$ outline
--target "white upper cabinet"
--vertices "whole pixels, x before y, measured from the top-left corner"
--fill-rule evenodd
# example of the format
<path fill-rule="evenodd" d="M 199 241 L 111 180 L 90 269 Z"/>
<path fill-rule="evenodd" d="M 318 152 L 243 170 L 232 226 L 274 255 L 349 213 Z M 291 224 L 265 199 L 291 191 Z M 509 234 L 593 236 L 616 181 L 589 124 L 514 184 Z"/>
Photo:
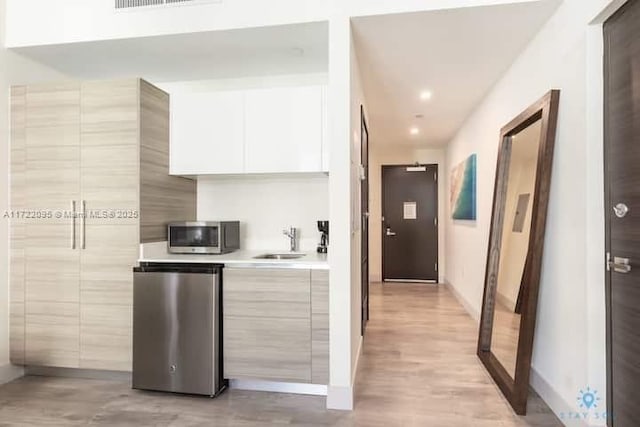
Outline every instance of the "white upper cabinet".
<path fill-rule="evenodd" d="M 172 94 L 171 99 L 172 133 L 171 146 L 171 174 L 187 176 L 225 174 L 320 172 L 328 172 L 328 142 L 326 138 L 327 111 L 324 86 L 292 87 L 231 91 Z"/>
<path fill-rule="evenodd" d="M 244 103 L 244 93 L 240 91 L 223 91 L 219 92 L 189 93 L 171 95 L 171 174 L 178 175 L 225 174 L 244 173 L 244 136 L 245 126 Z"/>
<path fill-rule="evenodd" d="M 330 169 L 330 149 L 329 126 L 329 112 L 328 105 L 327 92 L 326 87 L 322 87 L 322 139 L 323 137 L 322 146 L 322 171 L 328 173 Z"/>
<path fill-rule="evenodd" d="M 322 88 L 318 86 L 253 90 L 246 93 L 245 147 L 246 173 L 318 172 L 322 170 Z"/>

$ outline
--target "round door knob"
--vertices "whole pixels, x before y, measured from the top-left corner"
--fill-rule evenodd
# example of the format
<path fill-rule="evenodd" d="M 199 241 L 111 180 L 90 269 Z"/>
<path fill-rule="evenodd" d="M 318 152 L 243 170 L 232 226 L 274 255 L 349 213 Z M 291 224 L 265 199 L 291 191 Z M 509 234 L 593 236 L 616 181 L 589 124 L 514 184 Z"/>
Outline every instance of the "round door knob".
<path fill-rule="evenodd" d="M 171 365 L 170 368 L 170 372 L 172 373 L 176 372 L 176 365 Z"/>
<path fill-rule="evenodd" d="M 623 203 L 619 203 L 613 207 L 614 212 L 615 214 L 618 218 L 622 218 L 626 216 L 629 211 L 629 209 L 627 205 Z"/>

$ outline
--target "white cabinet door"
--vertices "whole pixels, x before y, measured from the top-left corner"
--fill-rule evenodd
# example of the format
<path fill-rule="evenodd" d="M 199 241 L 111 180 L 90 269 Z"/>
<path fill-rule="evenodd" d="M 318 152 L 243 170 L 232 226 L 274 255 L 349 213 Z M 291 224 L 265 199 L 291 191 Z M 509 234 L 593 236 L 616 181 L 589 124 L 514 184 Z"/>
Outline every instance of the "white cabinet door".
<path fill-rule="evenodd" d="M 245 107 L 246 114 L 245 123 L 245 173 L 322 172 L 322 86 L 312 86 L 310 87 L 297 87 L 253 90 L 246 92 Z"/>
<path fill-rule="evenodd" d="M 327 88 L 323 86 L 322 93 L 322 171 L 328 173 L 330 170 L 330 143 L 331 139 L 329 137 L 329 122 L 328 93 Z"/>
<path fill-rule="evenodd" d="M 244 169 L 244 96 L 240 91 L 223 91 L 221 92 L 191 93 L 177 94 L 171 96 L 171 175 L 194 175 L 242 173 Z"/>

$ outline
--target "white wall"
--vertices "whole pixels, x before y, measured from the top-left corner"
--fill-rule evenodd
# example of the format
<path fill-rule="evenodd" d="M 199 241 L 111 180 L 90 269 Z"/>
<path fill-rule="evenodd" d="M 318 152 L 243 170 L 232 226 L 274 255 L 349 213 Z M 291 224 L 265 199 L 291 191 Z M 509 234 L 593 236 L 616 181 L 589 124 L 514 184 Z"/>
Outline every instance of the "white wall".
<path fill-rule="evenodd" d="M 327 407 L 335 409 L 351 409 L 353 404 L 352 341 L 352 295 L 351 284 L 352 267 L 351 240 L 351 183 L 350 179 L 351 169 L 351 84 L 351 38 L 349 18 L 339 12 L 339 0 L 331 0 L 332 14 L 329 25 L 329 87 L 328 91 L 329 111 L 329 127 L 331 146 L 329 186 L 329 218 L 331 225 L 332 247 L 329 255 L 330 269 L 330 290 L 329 294 L 330 310 L 330 383 L 328 388 Z"/>
<path fill-rule="evenodd" d="M 216 3 L 167 7 L 154 7 L 141 10 L 114 11 L 114 0 L 66 0 L 62 1 L 40 0 L 6 0 L 10 17 L 8 24 L 8 47 L 19 47 L 151 36 L 299 23 L 325 21 L 336 12 L 343 17 L 443 9 L 535 1 L 541 0 L 376 0 L 343 0 L 339 2 L 323 0 L 221 0 Z"/>
<path fill-rule="evenodd" d="M 527 257 L 533 206 L 536 170 L 537 163 L 534 159 L 530 159 L 525 162 L 517 161 L 512 155 L 509 170 L 509 181 L 506 193 L 505 210 L 499 267 L 497 289 L 498 299 L 502 298 L 502 302 L 511 310 L 515 309 L 517 299 L 521 286 L 522 277 Z M 518 205 L 519 196 L 523 194 L 530 194 L 525 214 L 522 231 L 513 231 L 514 220 Z"/>
<path fill-rule="evenodd" d="M 167 7 L 157 7 L 120 11 L 115 10 L 113 0 L 66 0 L 62 1 L 40 0 L 6 0 L 9 15 L 7 43 L 11 47 L 57 44 L 97 40 L 104 40 L 244 28 L 318 21 L 326 21 L 327 8 L 325 2 L 320 0 L 223 0 L 218 3 L 195 5 L 182 5 Z"/>
<path fill-rule="evenodd" d="M 376 282 L 382 280 L 382 208 L 381 191 L 382 187 L 381 172 L 383 165 L 412 164 L 416 162 L 424 164 L 438 164 L 438 169 L 438 246 L 439 282 L 443 283 L 445 276 L 445 221 L 446 199 L 448 195 L 445 184 L 446 180 L 445 149 L 416 149 L 408 147 L 387 147 L 375 138 L 375 128 L 370 128 L 372 145 L 370 152 L 370 234 L 369 238 L 370 246 L 370 280 Z"/>
<path fill-rule="evenodd" d="M 328 177 L 324 175 L 312 175 L 260 176 L 241 177 L 199 178 L 198 183 L 197 220 L 241 220 L 241 248 L 252 250 L 272 250 L 289 251 L 289 240 L 281 231 L 292 226 L 298 228 L 300 233 L 300 251 L 315 251 L 319 241 L 316 220 L 327 220 L 329 214 L 328 201 Z"/>
<path fill-rule="evenodd" d="M 606 385 L 605 370 L 604 263 L 602 168 L 602 115 L 597 106 L 601 100 L 602 80 L 601 35 L 595 35 L 598 29 L 589 26 L 589 22 L 609 2 L 604 0 L 565 0 L 563 4 L 467 121 L 451 143 L 447 152 L 447 164 L 450 168 L 471 153 L 478 153 L 478 221 L 465 227 L 447 219 L 447 279 L 477 316 L 481 305 L 499 132 L 501 127 L 550 89 L 561 88 L 560 110 L 540 290 L 532 376 L 533 386 L 560 417 L 576 410 L 576 392 L 587 386 L 597 389 L 604 400 Z M 583 421 L 564 421 L 571 425 L 584 425 Z"/>
<path fill-rule="evenodd" d="M 537 170 L 537 157 L 541 132 L 541 120 L 533 124 L 512 138 L 511 152 L 509 160 L 508 181 L 505 202 L 505 211 L 500 256 L 497 290 L 497 299 L 511 310 L 515 309 L 521 285 L 529 244 L 530 231 L 532 218 L 532 208 L 534 204 L 534 193 Z M 519 197 L 527 193 L 529 197 L 524 214 L 522 231 L 514 231 L 513 228 L 518 207 Z"/>
<path fill-rule="evenodd" d="M 0 383 L 9 378 L 17 371 L 6 368 L 9 362 L 9 298 L 8 275 L 8 221 L 3 218 L 5 212 L 9 207 L 9 197 L 8 193 L 9 179 L 9 89 L 11 85 L 33 83 L 40 81 L 64 79 L 65 77 L 54 71 L 25 59 L 18 55 L 4 48 L 4 31 L 5 18 L 4 1 L 0 1 L 0 63 L 0 150 L 1 154 L 0 159 Z"/>
<path fill-rule="evenodd" d="M 367 104 L 363 88 L 359 62 L 355 49 L 352 35 L 350 39 L 351 53 L 351 111 L 350 119 L 351 125 L 351 151 L 350 155 L 351 161 L 351 225 L 352 229 L 351 240 L 351 262 L 352 266 L 351 275 L 351 362 L 352 376 L 355 377 L 362 343 L 362 273 L 361 269 L 362 259 L 361 242 L 362 238 L 361 221 L 361 167 L 362 163 L 361 148 L 361 105 L 366 117 L 367 111 Z"/>

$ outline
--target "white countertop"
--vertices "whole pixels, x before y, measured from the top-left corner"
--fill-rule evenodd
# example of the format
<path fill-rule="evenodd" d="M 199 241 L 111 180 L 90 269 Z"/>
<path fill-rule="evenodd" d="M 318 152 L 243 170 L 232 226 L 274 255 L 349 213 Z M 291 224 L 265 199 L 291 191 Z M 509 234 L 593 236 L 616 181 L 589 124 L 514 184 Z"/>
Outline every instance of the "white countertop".
<path fill-rule="evenodd" d="M 139 262 L 193 263 L 217 263 L 232 267 L 263 268 L 285 268 L 308 269 L 329 269 L 327 254 L 320 254 L 316 252 L 297 252 L 305 255 L 302 258 L 281 260 L 275 259 L 255 259 L 255 257 L 269 253 L 276 253 L 278 254 L 287 253 L 287 251 L 279 250 L 274 251 L 264 250 L 257 251 L 239 250 L 231 253 L 218 255 L 174 254 L 168 253 L 166 241 L 165 242 L 151 243 L 141 245 Z"/>

